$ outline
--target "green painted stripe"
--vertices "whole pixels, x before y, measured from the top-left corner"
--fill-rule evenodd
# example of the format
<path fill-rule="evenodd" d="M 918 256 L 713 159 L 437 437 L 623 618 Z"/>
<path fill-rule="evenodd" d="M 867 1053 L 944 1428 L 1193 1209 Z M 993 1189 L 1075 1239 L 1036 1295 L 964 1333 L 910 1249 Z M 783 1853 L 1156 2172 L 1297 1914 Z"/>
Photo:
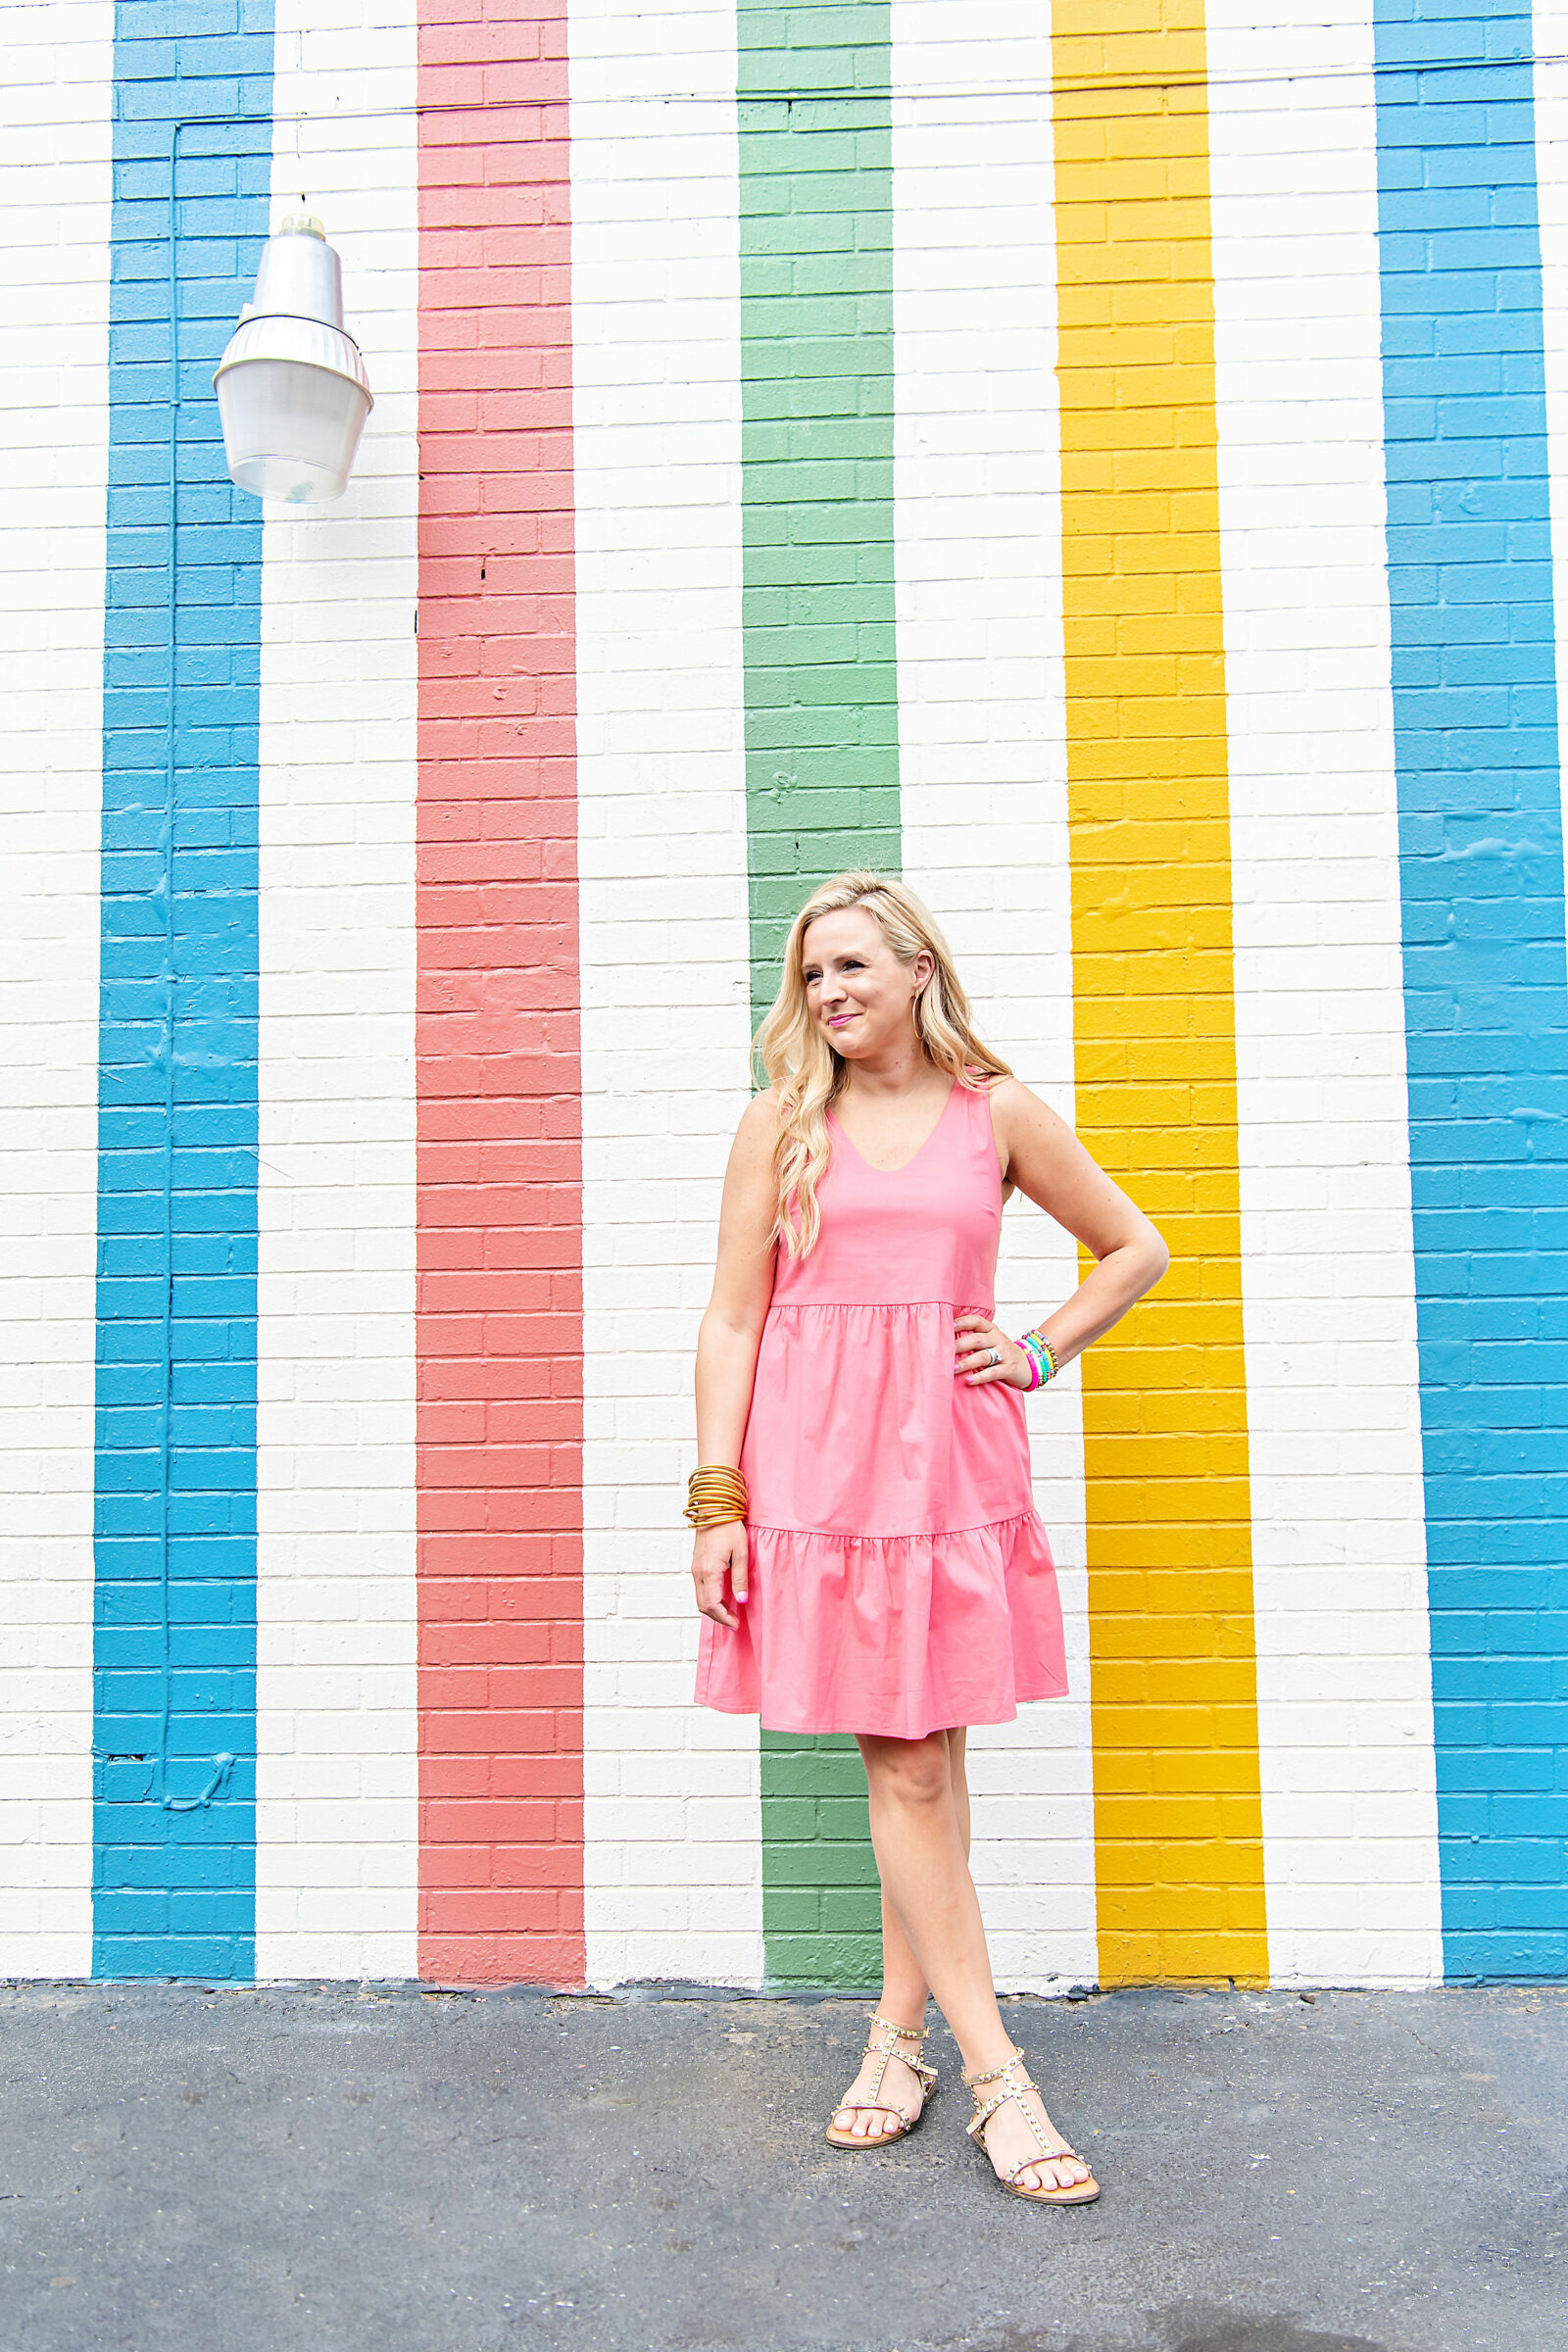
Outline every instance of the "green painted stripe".
<path fill-rule="evenodd" d="M 752 991 L 758 1018 L 776 994 L 781 944 L 801 901 L 817 882 L 852 863 L 900 870 L 893 476 L 892 194 L 889 9 L 885 0 L 793 0 L 789 6 L 738 9 L 747 756 Z M 860 1765 L 852 1740 L 763 1733 L 761 1742 L 764 1933 L 769 1980 L 781 1984 L 874 1985 L 880 1978 L 879 1909 Z"/>

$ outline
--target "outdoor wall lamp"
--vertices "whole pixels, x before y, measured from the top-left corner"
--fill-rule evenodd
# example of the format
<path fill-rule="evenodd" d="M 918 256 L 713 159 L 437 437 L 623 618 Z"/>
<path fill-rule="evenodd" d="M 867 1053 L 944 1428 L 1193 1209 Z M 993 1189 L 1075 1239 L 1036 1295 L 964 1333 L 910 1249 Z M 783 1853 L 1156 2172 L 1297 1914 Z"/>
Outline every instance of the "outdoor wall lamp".
<path fill-rule="evenodd" d="M 252 303 L 246 305 L 214 377 L 230 477 L 242 490 L 294 504 L 324 503 L 343 495 L 372 400 L 362 355 L 344 327 L 340 262 L 318 220 L 305 216 L 285 219 L 264 246 Z"/>

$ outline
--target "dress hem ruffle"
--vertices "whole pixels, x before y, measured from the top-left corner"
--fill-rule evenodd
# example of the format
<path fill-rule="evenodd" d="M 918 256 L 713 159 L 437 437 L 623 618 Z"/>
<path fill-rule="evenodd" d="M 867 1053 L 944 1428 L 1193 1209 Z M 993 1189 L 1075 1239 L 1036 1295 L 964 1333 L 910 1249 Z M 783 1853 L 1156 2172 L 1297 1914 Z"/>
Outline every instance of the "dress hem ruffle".
<path fill-rule="evenodd" d="M 900 1536 L 823 1532 L 750 1522 L 750 1596 L 735 1630 L 703 1621 L 695 1696 L 698 1703 L 725 1715 L 758 1717 L 763 1730 L 788 1735 L 863 1735 L 917 1740 L 939 1730 L 1001 1725 L 1015 1720 L 1019 1705 L 1069 1695 L 1059 1603 L 1049 1543 L 1034 1509 L 973 1526 Z"/>
<path fill-rule="evenodd" d="M 963 1723 L 933 1722 L 916 1728 L 894 1730 L 861 1722 L 788 1722 L 760 1717 L 760 1709 L 706 1697 L 697 1701 L 710 1711 L 736 1717 L 760 1718 L 760 1730 L 789 1736 L 858 1736 L 919 1740 L 937 1732 L 957 1729 L 982 1729 L 1015 1722 L 1020 1707 L 1070 1696 L 1067 1683 L 1063 1680 L 1055 1687 L 1041 1690 L 1018 1691 L 1014 1704 L 1004 1713 L 970 1714 Z"/>

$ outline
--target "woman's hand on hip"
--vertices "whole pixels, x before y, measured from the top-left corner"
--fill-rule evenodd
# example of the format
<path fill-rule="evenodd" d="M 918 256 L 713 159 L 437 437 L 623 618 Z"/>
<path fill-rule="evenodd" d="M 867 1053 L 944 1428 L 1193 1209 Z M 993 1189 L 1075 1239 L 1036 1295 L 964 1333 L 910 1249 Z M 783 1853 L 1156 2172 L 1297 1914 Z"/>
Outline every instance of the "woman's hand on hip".
<path fill-rule="evenodd" d="M 698 1531 L 695 1537 L 692 1569 L 697 1607 L 702 1614 L 734 1631 L 739 1625 L 738 1609 L 748 1598 L 748 1553 L 747 1531 L 743 1521 L 735 1521 Z"/>
<path fill-rule="evenodd" d="M 1031 1365 L 1023 1349 L 1006 1337 L 994 1321 L 976 1311 L 956 1316 L 956 1374 L 972 1386 L 1000 1382 L 1027 1392 L 1033 1385 Z"/>

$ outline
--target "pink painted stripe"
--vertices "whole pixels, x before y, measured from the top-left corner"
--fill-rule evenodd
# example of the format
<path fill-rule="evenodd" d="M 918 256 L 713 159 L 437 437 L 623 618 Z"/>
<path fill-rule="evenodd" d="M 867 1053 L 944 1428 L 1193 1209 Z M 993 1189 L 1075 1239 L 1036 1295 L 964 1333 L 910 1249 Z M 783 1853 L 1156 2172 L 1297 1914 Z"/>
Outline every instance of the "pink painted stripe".
<path fill-rule="evenodd" d="M 427 10 L 420 33 L 420 278 L 418 1242 L 420 1707 L 420 1974 L 451 1982 L 582 1982 L 582 1440 L 581 1147 L 576 859 L 575 682 L 566 35 L 564 4 L 456 0 Z"/>

